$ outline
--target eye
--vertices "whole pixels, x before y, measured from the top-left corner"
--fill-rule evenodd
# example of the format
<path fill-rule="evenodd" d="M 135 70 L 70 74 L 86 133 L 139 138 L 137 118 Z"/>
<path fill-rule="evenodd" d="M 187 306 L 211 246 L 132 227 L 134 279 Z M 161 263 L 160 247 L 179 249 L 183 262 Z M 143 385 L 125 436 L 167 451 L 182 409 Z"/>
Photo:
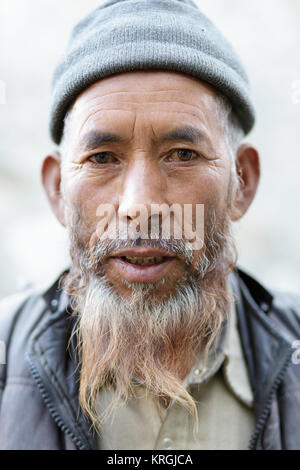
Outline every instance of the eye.
<path fill-rule="evenodd" d="M 199 158 L 199 154 L 195 151 L 188 149 L 176 149 L 171 152 L 166 159 L 168 161 L 176 161 L 187 162 L 197 158 Z"/>
<path fill-rule="evenodd" d="M 88 158 L 87 160 L 93 163 L 100 165 L 103 164 L 114 163 L 118 160 L 109 152 L 100 152 Z"/>

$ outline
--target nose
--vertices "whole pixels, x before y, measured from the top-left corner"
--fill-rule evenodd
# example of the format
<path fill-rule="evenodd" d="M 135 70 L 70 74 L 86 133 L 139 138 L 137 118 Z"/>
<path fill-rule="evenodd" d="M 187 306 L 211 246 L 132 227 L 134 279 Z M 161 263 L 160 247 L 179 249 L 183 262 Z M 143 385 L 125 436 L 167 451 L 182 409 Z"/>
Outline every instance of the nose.
<path fill-rule="evenodd" d="M 164 204 L 168 204 L 167 195 L 167 181 L 159 167 L 159 163 L 151 161 L 149 156 L 146 153 L 136 158 L 130 165 L 124 175 L 122 183 L 122 189 L 120 194 L 118 214 L 120 220 L 129 222 L 137 217 L 147 218 L 148 222 L 152 216 L 159 215 L 159 210 L 157 206 Z"/>

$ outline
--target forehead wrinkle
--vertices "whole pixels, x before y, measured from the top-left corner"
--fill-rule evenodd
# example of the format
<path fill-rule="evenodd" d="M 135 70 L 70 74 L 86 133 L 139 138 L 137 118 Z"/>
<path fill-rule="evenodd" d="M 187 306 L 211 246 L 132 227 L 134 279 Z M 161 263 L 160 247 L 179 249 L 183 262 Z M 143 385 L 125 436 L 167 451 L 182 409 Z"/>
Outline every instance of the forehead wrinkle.
<path fill-rule="evenodd" d="M 81 126 L 80 125 L 79 134 L 81 132 L 83 127 L 88 123 L 91 117 L 99 112 L 118 110 L 130 112 L 128 109 L 128 105 L 132 106 L 134 110 L 143 107 L 145 108 L 170 105 L 175 108 L 179 106 L 194 109 L 197 113 L 184 111 L 187 113 L 201 119 L 205 118 L 205 114 L 203 109 L 201 109 L 201 102 L 197 105 L 182 99 L 182 92 L 178 92 L 181 99 L 174 97 L 170 97 L 166 100 L 139 102 L 128 99 L 128 92 L 118 92 L 120 91 L 110 92 L 100 97 L 99 95 L 89 98 L 83 95 L 79 101 L 75 102 L 73 107 L 75 118 L 77 113 L 80 114 L 78 115 L 87 113 L 88 115 Z M 144 91 L 140 92 L 130 92 L 131 95 L 145 96 L 146 95 L 153 95 L 153 93 L 166 94 L 171 92 L 168 90 L 162 90 L 155 92 L 151 91 L 147 92 Z M 104 96 L 108 97 L 112 95 L 124 95 L 125 100 L 116 99 L 115 96 L 110 104 L 107 99 L 103 98 Z M 202 101 L 202 105 L 206 108 L 206 100 Z M 180 111 L 175 109 L 169 112 L 178 112 Z M 88 98 L 86 102 L 84 102 L 84 98 Z"/>
<path fill-rule="evenodd" d="M 119 111 L 121 110 L 117 108 L 115 108 L 110 109 L 99 109 L 96 113 L 90 114 L 85 118 L 79 129 L 77 133 L 77 134 L 79 137 L 83 129 L 96 114 L 105 111 Z M 124 109 L 123 111 L 129 113 L 133 113 L 131 112 L 133 111 Z"/>
<path fill-rule="evenodd" d="M 170 93 L 170 92 L 174 93 L 174 92 L 182 96 L 182 92 L 178 90 L 172 89 L 167 89 L 165 90 L 157 90 L 145 91 L 147 90 L 139 91 L 125 91 L 127 90 L 121 91 L 116 91 L 110 90 L 109 92 L 89 98 L 89 101 L 99 100 L 103 99 L 105 100 L 108 96 L 112 95 L 116 96 L 117 95 L 123 96 L 122 95 L 128 96 L 129 95 L 140 95 L 159 94 Z M 83 97 L 82 95 L 82 97 L 78 98 L 76 103 L 74 105 L 76 108 L 76 105 L 82 101 Z"/>
<path fill-rule="evenodd" d="M 177 94 L 180 94 L 180 99 L 174 96 L 163 100 L 155 100 L 140 102 L 132 100 L 128 96 L 128 94 L 139 97 L 159 93 L 169 93 L 169 90 L 161 90 L 163 91 L 156 92 L 150 91 L 152 92 L 136 92 L 136 91 L 128 93 L 126 92 L 110 92 L 103 96 L 96 96 L 92 98 L 87 98 L 87 102 L 82 104 L 80 99 L 75 103 L 73 108 L 75 112 L 81 112 L 80 107 L 84 109 L 90 107 L 87 112 L 91 113 L 93 109 L 104 105 L 103 109 L 113 109 L 111 106 L 122 109 L 123 106 L 127 106 L 129 104 L 135 107 L 157 105 L 170 104 L 189 107 L 194 108 L 203 116 L 204 112 L 201 105 L 205 105 L 203 106 L 206 107 L 206 100 L 201 100 L 199 104 L 195 104 L 195 95 L 191 96 L 191 101 L 182 99 L 182 92 Z M 112 98 L 110 106 L 108 100 L 104 97 L 109 97 L 112 95 L 124 95 L 124 99 L 120 100 L 119 97 L 117 100 L 115 96 Z M 96 100 L 97 103 L 93 104 Z"/>
<path fill-rule="evenodd" d="M 86 99 L 89 101 L 99 100 L 100 99 L 105 101 L 108 97 L 113 95 L 121 98 L 130 95 L 135 95 L 139 97 L 142 95 L 160 94 L 164 94 L 171 93 L 174 95 L 179 95 L 180 97 L 184 94 L 186 97 L 187 91 L 186 86 L 184 90 L 178 89 L 169 88 L 165 89 L 156 89 L 148 90 L 144 89 L 139 91 L 135 89 L 133 90 L 112 90 L 110 85 L 108 92 L 101 92 L 98 85 L 97 91 L 88 89 L 83 91 L 81 95 L 77 99 L 74 104 L 74 108 L 79 104 Z M 194 97 L 195 95 L 195 91 L 191 89 L 190 90 L 187 95 Z M 91 95 L 91 97 L 88 96 Z"/>
<path fill-rule="evenodd" d="M 144 102 L 140 103 L 131 101 L 113 102 L 109 105 L 108 103 L 99 103 L 94 105 L 88 109 L 89 116 L 98 112 L 114 110 L 119 111 L 119 110 L 131 112 L 128 108 L 128 104 L 132 106 L 133 110 L 138 109 L 142 107 L 152 107 L 164 105 L 172 105 L 175 107 L 177 106 L 196 109 L 198 116 L 200 115 L 204 117 L 204 112 L 199 105 L 197 105 L 183 101 L 176 101 L 169 99 L 170 100 L 158 101 L 152 101 Z M 81 114 L 86 111 L 85 109 L 81 110 L 76 110 L 74 114 L 76 117 L 76 113 Z M 169 112 L 188 112 L 186 111 L 182 111 L 174 110 Z M 94 112 L 94 109 L 99 109 L 99 111 Z M 190 112 L 188 114 L 194 114 L 196 113 Z M 145 111 L 148 112 L 153 112 L 151 111 Z"/>
<path fill-rule="evenodd" d="M 120 111 L 120 108 L 110 108 L 108 109 L 100 109 L 95 113 L 91 114 L 84 120 L 77 133 L 79 137 L 82 132 L 83 128 L 88 124 L 91 119 L 95 117 L 98 113 L 105 112 L 116 111 Z M 160 109 L 160 114 L 166 113 L 175 114 L 173 113 L 180 114 L 185 114 L 189 116 L 192 116 L 198 119 L 200 118 L 196 114 L 182 111 L 173 111 L 167 110 L 161 111 Z M 122 109 L 122 113 L 123 112 L 134 114 L 134 123 L 132 129 L 134 129 L 136 122 L 137 117 L 136 116 L 136 112 L 132 110 L 124 109 Z M 147 112 L 139 111 L 139 114 L 143 115 L 148 113 Z M 157 111 L 150 111 L 149 114 L 157 114 Z M 81 142 L 83 141 L 84 137 L 80 139 L 79 147 L 80 145 L 81 147 Z M 96 132 L 96 129 L 91 129 L 91 132 L 94 131 Z M 100 131 L 103 132 L 111 133 L 107 131 Z M 155 134 L 153 127 L 152 129 L 154 134 Z M 152 124 L 150 124 L 151 126 L 152 128 Z M 133 136 L 133 131 L 132 134 Z"/>

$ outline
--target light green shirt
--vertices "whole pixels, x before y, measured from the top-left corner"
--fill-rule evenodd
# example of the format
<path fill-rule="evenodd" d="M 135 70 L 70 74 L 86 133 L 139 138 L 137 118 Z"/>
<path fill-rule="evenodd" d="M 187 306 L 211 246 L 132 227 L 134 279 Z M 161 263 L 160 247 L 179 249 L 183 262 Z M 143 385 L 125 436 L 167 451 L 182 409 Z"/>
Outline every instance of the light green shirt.
<path fill-rule="evenodd" d="M 102 430 L 98 437 L 98 448 L 103 450 L 178 449 L 182 450 L 205 449 L 227 450 L 232 449 L 247 449 L 254 426 L 254 419 L 252 407 L 253 398 L 239 337 L 236 320 L 236 313 L 233 305 L 228 319 L 217 342 L 210 354 L 206 369 L 202 369 L 202 357 L 200 356 L 183 382 L 184 385 L 197 402 L 198 418 L 198 430 L 194 436 L 193 431 L 193 422 L 190 413 L 184 408 L 174 401 L 167 409 L 146 389 L 141 385 L 137 385 L 135 397 L 130 398 L 127 403 L 123 403 L 109 419 L 103 423 Z M 108 386 L 99 391 L 98 408 L 100 412 L 106 409 L 112 399 L 114 391 Z"/>

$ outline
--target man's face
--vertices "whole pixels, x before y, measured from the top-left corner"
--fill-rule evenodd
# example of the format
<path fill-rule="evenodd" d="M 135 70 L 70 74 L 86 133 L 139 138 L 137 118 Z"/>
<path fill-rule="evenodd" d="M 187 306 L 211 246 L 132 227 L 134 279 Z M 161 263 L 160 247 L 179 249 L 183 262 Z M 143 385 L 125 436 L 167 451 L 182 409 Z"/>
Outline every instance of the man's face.
<path fill-rule="evenodd" d="M 63 185 L 66 203 L 80 214 L 80 239 L 83 245 L 92 247 L 98 242 L 97 231 L 98 218 L 97 209 L 104 204 L 112 204 L 119 218 L 130 222 L 136 206 L 142 204 L 148 209 L 154 204 L 178 204 L 184 209 L 184 204 L 203 204 L 207 221 L 213 210 L 217 221 L 221 221 L 228 208 L 231 186 L 231 157 L 227 147 L 222 124 L 219 119 L 215 92 L 211 87 L 200 81 L 179 73 L 154 71 L 156 72 L 134 72 L 117 75 L 101 80 L 86 90 L 77 98 L 71 112 L 67 135 L 67 150 L 64 156 Z M 103 259 L 103 267 L 106 277 L 121 297 L 128 298 L 130 294 L 130 283 L 151 283 L 159 281 L 155 294 L 158 300 L 165 292 L 171 292 L 186 274 L 186 260 L 181 256 L 169 255 L 151 247 L 137 246 L 133 249 L 112 252 Z M 162 257 L 161 261 L 142 266 L 133 262 L 132 257 Z M 194 250 L 191 267 L 197 266 L 203 250 Z"/>
<path fill-rule="evenodd" d="M 232 300 L 226 280 L 236 261 L 234 242 L 231 235 L 231 222 L 245 213 L 255 194 L 259 173 L 257 151 L 245 143 L 237 152 L 237 160 L 242 172 L 242 185 L 236 178 L 214 90 L 200 81 L 179 73 L 146 71 L 116 75 L 98 82 L 83 92 L 74 103 L 67 122 L 62 159 L 57 153 L 46 157 L 43 166 L 43 182 L 53 209 L 58 218 L 70 231 L 72 266 L 61 284 L 71 298 L 71 306 L 78 319 L 76 329 L 81 370 L 79 396 L 81 405 L 98 427 L 97 398 L 99 388 L 112 383 L 119 399 L 129 396 L 132 391 L 132 377 L 139 378 L 148 389 L 168 402 L 175 399 L 195 413 L 194 401 L 181 384 L 200 351 L 208 352 L 229 311 Z M 158 239 L 124 240 L 120 238 L 101 240 L 99 232 L 99 208 L 106 204 L 113 207 L 118 220 L 127 226 L 136 220 L 136 208 L 145 207 L 149 215 L 146 234 L 152 238 L 152 208 L 177 204 L 185 214 L 185 205 L 193 206 L 192 231 L 197 225 L 195 205 L 204 205 L 204 232 L 203 247 L 195 249 L 188 239 L 164 238 L 155 230 Z M 155 228 L 164 222 L 163 217 L 156 217 Z"/>

